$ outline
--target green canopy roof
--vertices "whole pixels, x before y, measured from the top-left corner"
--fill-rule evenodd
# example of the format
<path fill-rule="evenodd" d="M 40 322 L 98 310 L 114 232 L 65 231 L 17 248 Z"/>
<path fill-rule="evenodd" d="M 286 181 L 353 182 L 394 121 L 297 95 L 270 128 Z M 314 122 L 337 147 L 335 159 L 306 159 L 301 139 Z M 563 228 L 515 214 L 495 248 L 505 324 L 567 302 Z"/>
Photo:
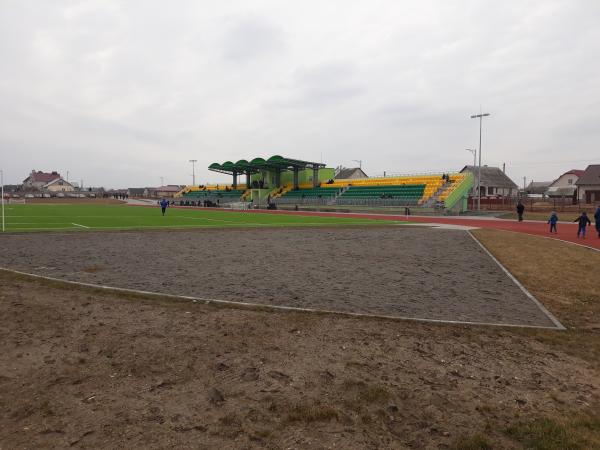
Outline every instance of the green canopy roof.
<path fill-rule="evenodd" d="M 211 164 L 208 168 L 209 170 L 227 174 L 251 172 L 256 173 L 262 170 L 279 170 L 283 171 L 287 170 L 313 168 L 318 168 L 325 167 L 325 164 L 289 158 L 278 155 L 274 155 L 266 160 L 259 157 L 253 159 L 249 161 L 242 159 L 235 163 L 228 161 L 221 164 L 217 163 Z"/>

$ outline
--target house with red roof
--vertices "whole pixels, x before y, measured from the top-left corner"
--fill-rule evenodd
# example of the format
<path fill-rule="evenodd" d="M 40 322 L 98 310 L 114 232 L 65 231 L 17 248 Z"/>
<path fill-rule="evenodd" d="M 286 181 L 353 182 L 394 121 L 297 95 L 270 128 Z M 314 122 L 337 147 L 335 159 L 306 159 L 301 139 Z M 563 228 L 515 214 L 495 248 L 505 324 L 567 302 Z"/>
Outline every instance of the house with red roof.
<path fill-rule="evenodd" d="M 48 173 L 45 172 L 32 170 L 30 174 L 23 182 L 23 187 L 25 190 L 32 189 L 43 189 L 45 185 L 55 180 L 62 178 L 60 174 L 55 171 Z"/>

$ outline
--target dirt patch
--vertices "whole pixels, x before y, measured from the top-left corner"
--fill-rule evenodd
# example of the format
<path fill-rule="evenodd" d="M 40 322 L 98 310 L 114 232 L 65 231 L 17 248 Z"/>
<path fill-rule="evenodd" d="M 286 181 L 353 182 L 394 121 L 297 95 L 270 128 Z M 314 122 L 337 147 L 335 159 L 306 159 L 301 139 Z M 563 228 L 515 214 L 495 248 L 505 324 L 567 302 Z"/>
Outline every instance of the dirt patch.
<path fill-rule="evenodd" d="M 205 304 L 133 298 L 55 285 L 0 273 L 0 400 L 0 440 L 5 448 L 162 448 L 171 447 L 184 448 L 447 448 L 455 442 L 475 442 L 462 436 L 481 433 L 497 448 L 519 448 L 516 442 L 532 428 L 525 421 L 535 417 L 563 417 L 597 412 L 600 390 L 600 373 L 593 365 L 550 344 L 532 339 L 529 332 L 491 328 L 440 325 L 279 312 L 263 312 L 216 308 Z M 536 331 L 544 335 L 563 335 L 556 331 Z"/>
<path fill-rule="evenodd" d="M 473 232 L 521 282 L 529 286 L 538 298 L 568 326 L 586 328 L 600 331 L 600 252 L 572 245 L 566 245 L 562 242 L 524 235 L 517 233 L 509 233 L 493 230 L 478 230 Z M 555 258 L 560 255 L 560 259 Z M 539 251 L 543 248 L 544 252 Z"/>
<path fill-rule="evenodd" d="M 555 326 L 552 322 L 508 277 L 466 232 L 412 227 L 378 227 L 374 228 L 229 230 L 206 230 L 174 233 L 152 232 L 57 234 L 26 234 L 0 237 L 5 266 L 64 279 L 172 294 L 187 295 L 211 299 L 346 312 L 427 319 L 527 325 Z M 65 248 L 69 257 L 65 261 Z"/>

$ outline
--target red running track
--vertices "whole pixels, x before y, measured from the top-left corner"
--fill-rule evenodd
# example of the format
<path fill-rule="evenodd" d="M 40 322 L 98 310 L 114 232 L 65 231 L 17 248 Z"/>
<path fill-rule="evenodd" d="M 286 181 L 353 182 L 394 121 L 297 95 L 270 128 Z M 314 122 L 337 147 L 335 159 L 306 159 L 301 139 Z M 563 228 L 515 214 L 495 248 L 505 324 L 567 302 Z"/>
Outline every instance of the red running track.
<path fill-rule="evenodd" d="M 515 220 L 497 219 L 481 219 L 469 217 L 404 216 L 399 215 L 357 213 L 342 213 L 299 211 L 269 211 L 261 210 L 260 213 L 285 214 L 297 214 L 309 216 L 316 216 L 343 217 L 382 220 L 394 220 L 427 223 L 458 225 L 480 228 L 517 232 L 545 237 L 573 243 L 600 251 L 600 239 L 594 225 L 588 227 L 586 239 L 577 238 L 578 225 L 574 223 L 557 223 L 558 234 L 549 234 L 549 226 L 546 222 L 536 221 L 527 221 L 519 222 Z"/>
<path fill-rule="evenodd" d="M 549 226 L 546 222 L 538 221 L 527 221 L 519 222 L 515 220 L 497 219 L 487 219 L 459 216 L 461 217 L 415 216 L 364 213 L 347 213 L 279 210 L 251 210 L 252 213 L 276 214 L 282 214 L 329 217 L 352 218 L 379 220 L 392 220 L 425 223 L 457 225 L 479 228 L 517 232 L 549 238 L 576 244 L 600 251 L 600 239 L 594 225 L 588 227 L 586 239 L 577 238 L 578 225 L 574 223 L 567 223 L 559 222 L 557 226 L 558 234 L 549 234 Z M 238 210 L 228 210 L 219 208 L 218 211 L 245 212 Z M 188 209 L 190 207 L 175 207 Z M 197 209 L 208 209 L 206 208 L 193 208 Z"/>

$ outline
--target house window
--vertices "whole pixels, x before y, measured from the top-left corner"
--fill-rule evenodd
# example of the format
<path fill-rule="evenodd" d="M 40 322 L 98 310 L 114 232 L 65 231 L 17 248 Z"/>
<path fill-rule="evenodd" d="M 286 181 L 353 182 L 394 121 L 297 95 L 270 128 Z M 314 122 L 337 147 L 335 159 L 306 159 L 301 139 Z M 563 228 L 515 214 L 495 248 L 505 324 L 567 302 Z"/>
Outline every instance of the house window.
<path fill-rule="evenodd" d="M 568 184 L 571 185 L 573 184 L 573 179 L 568 179 Z"/>
<path fill-rule="evenodd" d="M 488 195 L 493 195 L 494 193 L 494 188 L 492 187 L 488 187 Z"/>

